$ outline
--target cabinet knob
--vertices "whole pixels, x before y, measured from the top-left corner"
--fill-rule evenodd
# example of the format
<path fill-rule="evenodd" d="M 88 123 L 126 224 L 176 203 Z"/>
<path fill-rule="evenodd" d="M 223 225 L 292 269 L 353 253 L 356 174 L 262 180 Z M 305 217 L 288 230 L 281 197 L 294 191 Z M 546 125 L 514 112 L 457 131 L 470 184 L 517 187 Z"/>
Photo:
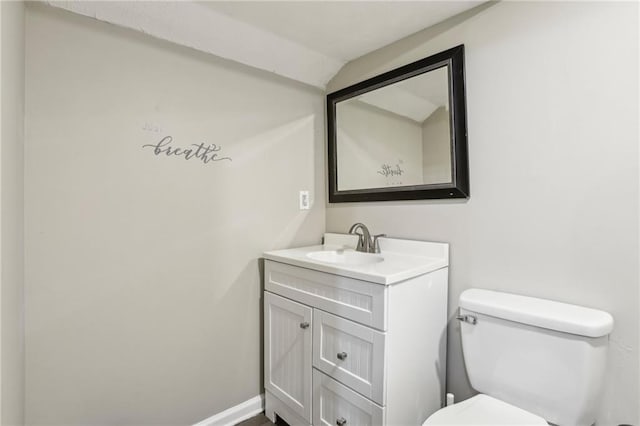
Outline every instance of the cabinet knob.
<path fill-rule="evenodd" d="M 336 425 L 338 426 L 342 426 L 346 425 L 347 421 L 345 418 L 341 417 L 336 420 Z"/>
<path fill-rule="evenodd" d="M 310 326 L 309 322 L 301 322 L 303 323 L 299 323 L 301 324 L 299 325 L 301 329 L 306 329 Z"/>
<path fill-rule="evenodd" d="M 341 352 L 337 354 L 337 358 L 341 360 L 345 360 L 347 357 L 347 353 L 345 352 Z"/>

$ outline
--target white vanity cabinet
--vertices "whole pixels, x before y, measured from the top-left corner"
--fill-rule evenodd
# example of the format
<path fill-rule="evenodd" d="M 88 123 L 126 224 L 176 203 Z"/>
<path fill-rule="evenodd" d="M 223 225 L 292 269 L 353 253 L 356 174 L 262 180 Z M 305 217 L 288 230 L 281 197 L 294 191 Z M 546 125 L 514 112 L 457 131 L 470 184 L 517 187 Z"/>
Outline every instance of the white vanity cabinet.
<path fill-rule="evenodd" d="M 433 270 L 389 283 L 374 282 L 360 279 L 369 275 L 357 273 L 359 268 L 338 269 L 332 274 L 326 266 L 291 262 L 272 253 L 265 254 L 264 281 L 264 313 L 265 413 L 273 421 L 278 416 L 291 425 L 418 425 L 443 405 L 445 385 L 448 261 L 433 264 Z M 370 275 L 372 280 L 383 281 L 381 276 Z"/>

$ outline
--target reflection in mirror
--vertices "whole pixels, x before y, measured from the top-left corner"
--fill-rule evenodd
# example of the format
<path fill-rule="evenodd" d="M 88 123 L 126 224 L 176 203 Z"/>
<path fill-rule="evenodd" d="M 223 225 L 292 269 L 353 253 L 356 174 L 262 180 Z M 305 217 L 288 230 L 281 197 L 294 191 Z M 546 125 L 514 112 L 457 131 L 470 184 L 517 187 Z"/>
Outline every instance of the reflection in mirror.
<path fill-rule="evenodd" d="M 469 194 L 463 54 L 465 49 L 462 45 L 380 75 L 327 95 L 327 112 L 329 159 L 329 202 L 335 202 L 440 198 L 467 198 Z"/>
<path fill-rule="evenodd" d="M 338 190 L 348 190 L 394 186 L 448 183 L 452 182 L 448 82 L 448 67 L 442 67 L 424 74 L 362 94 L 336 105 L 337 136 Z"/>

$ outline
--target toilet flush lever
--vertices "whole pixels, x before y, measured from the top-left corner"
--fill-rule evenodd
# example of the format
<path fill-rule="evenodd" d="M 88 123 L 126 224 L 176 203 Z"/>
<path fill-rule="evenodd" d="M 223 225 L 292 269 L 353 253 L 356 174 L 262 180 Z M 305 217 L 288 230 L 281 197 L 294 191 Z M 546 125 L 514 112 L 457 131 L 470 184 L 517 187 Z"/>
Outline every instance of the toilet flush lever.
<path fill-rule="evenodd" d="M 472 325 L 476 325 L 477 321 L 477 317 L 476 317 L 472 315 L 457 315 L 456 318 L 457 320 L 462 321 L 468 323 Z"/>

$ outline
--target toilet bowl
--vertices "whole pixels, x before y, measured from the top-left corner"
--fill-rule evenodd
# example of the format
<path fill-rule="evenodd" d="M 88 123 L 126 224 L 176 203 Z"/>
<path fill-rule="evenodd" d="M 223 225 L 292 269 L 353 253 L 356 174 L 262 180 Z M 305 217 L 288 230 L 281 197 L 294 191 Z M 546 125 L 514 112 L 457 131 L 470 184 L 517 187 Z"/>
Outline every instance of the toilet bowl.
<path fill-rule="evenodd" d="M 451 425 L 466 426 L 526 426 L 543 425 L 548 426 L 548 423 L 542 418 L 529 412 L 484 394 L 480 394 L 461 402 L 448 406 L 436 412 L 425 421 L 422 425 L 439 426 Z"/>
<path fill-rule="evenodd" d="M 613 319 L 610 314 L 599 310 L 547 300 L 482 289 L 468 289 L 461 294 L 459 302 L 459 321 L 465 368 L 471 385 L 480 394 L 461 402 L 443 408 L 432 414 L 422 425 L 505 425 L 516 426 L 553 424 L 561 426 L 592 425 L 595 421 L 604 381 L 609 335 L 613 328 Z"/>

